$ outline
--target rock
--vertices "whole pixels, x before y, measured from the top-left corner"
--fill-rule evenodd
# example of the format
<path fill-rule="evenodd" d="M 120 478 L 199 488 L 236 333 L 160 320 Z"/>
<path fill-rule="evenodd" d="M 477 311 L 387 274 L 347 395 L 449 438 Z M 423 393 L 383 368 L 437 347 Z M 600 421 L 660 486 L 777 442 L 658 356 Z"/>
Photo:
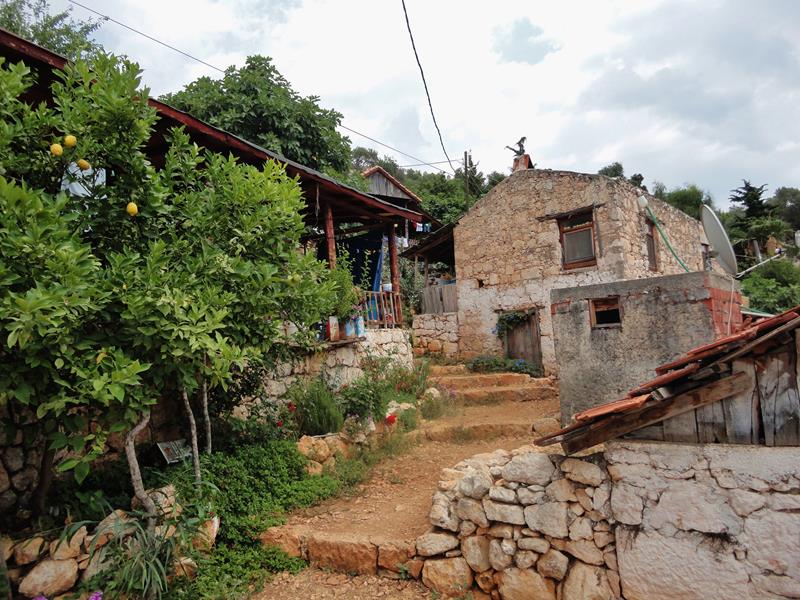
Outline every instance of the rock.
<path fill-rule="evenodd" d="M 322 568 L 329 568 L 337 571 L 367 575 L 376 573 L 378 548 L 368 540 L 355 536 L 349 536 L 315 533 L 310 535 L 307 541 L 307 547 L 308 559 L 312 565 Z"/>
<path fill-rule="evenodd" d="M 456 514 L 460 519 L 472 522 L 478 526 L 485 527 L 489 527 L 489 522 L 485 513 L 484 508 L 481 502 L 475 499 L 461 497 L 458 501 L 456 508 Z"/>
<path fill-rule="evenodd" d="M 433 497 L 431 509 L 429 515 L 429 522 L 433 525 L 440 528 L 455 532 L 459 531 L 460 520 L 456 514 L 455 505 L 443 492 L 436 492 Z"/>
<path fill-rule="evenodd" d="M 4 492 L 10 488 L 11 484 L 10 476 L 8 474 L 2 462 L 0 462 L 0 493 Z"/>
<path fill-rule="evenodd" d="M 492 486 L 493 482 L 491 475 L 487 469 L 473 469 L 465 474 L 461 479 L 459 483 L 459 490 L 462 495 L 479 500 L 483 498 Z"/>
<path fill-rule="evenodd" d="M 550 549 L 546 553 L 539 557 L 537 564 L 537 570 L 542 576 L 558 580 L 562 580 L 566 573 L 569 563 L 569 559 L 559 551 L 554 549 Z"/>
<path fill-rule="evenodd" d="M 417 554 L 425 557 L 429 557 L 444 553 L 459 546 L 459 541 L 456 536 L 446 533 L 427 533 L 420 536 L 416 539 L 416 546 Z"/>
<path fill-rule="evenodd" d="M 574 485 L 571 481 L 565 478 L 554 480 L 545 489 L 545 493 L 552 501 L 569 502 L 577 502 Z"/>
<path fill-rule="evenodd" d="M 560 423 L 557 419 L 550 417 L 542 417 L 533 420 L 532 427 L 533 430 L 536 435 L 541 437 L 549 435 L 561 429 Z"/>
<path fill-rule="evenodd" d="M 595 491 L 592 497 L 592 503 L 594 510 L 602 511 L 603 508 L 610 498 L 611 487 L 609 483 L 606 482 L 595 489 Z"/>
<path fill-rule="evenodd" d="M 489 498 L 495 501 L 509 503 L 515 503 L 517 499 L 515 491 L 504 487 L 492 486 L 489 490 Z"/>
<path fill-rule="evenodd" d="M 92 542 L 95 548 L 101 547 L 114 537 L 123 536 L 131 532 L 134 526 L 130 523 L 131 519 L 123 510 L 116 509 L 102 520 L 98 525 L 92 538 Z"/>
<path fill-rule="evenodd" d="M 496 524 L 491 526 L 488 530 L 489 535 L 496 538 L 504 538 L 511 539 L 513 536 L 513 528 L 511 525 L 503 524 Z"/>
<path fill-rule="evenodd" d="M 742 530 L 742 521 L 726 502 L 726 498 L 709 485 L 699 483 L 693 481 L 675 481 L 662 493 L 656 506 L 649 514 L 649 523 L 654 529 L 659 529 L 666 524 L 671 524 L 677 529 L 710 533 L 728 533 L 736 536 Z"/>
<path fill-rule="evenodd" d="M 268 529 L 259 536 L 261 544 L 268 547 L 272 546 L 277 547 L 292 557 L 303 558 L 303 546 L 305 542 L 305 535 L 297 527 L 288 526 L 273 527 Z"/>
<path fill-rule="evenodd" d="M 98 574 L 103 572 L 111 566 L 105 559 L 107 552 L 107 547 L 96 548 L 96 551 L 93 553 L 81 575 L 81 581 L 86 583 Z"/>
<path fill-rule="evenodd" d="M 215 515 L 211 518 L 206 520 L 199 526 L 196 534 L 192 541 L 193 548 L 202 552 L 210 552 L 213 546 L 220 528 L 220 517 Z"/>
<path fill-rule="evenodd" d="M 0 511 L 9 511 L 16 505 L 17 501 L 17 497 L 15 493 L 12 489 L 9 489 L 4 492 L 0 493 Z"/>
<path fill-rule="evenodd" d="M 461 540 L 461 548 L 462 554 L 472 570 L 478 573 L 488 570 L 491 566 L 489 560 L 490 539 L 485 536 L 472 536 Z"/>
<path fill-rule="evenodd" d="M 410 576 L 415 579 L 419 579 L 424 565 L 425 561 L 418 559 L 411 559 L 406 564 L 407 571 Z"/>
<path fill-rule="evenodd" d="M 513 560 L 512 556 L 504 552 L 500 540 L 495 538 L 490 541 L 489 552 L 489 560 L 492 568 L 497 571 L 501 571 L 511 566 Z"/>
<path fill-rule="evenodd" d="M 595 544 L 598 548 L 602 548 L 614 541 L 614 534 L 610 532 L 602 531 L 595 531 L 593 535 L 593 539 Z"/>
<path fill-rule="evenodd" d="M 540 502 L 544 498 L 545 494 L 543 491 L 531 491 L 529 488 L 521 487 L 516 492 L 520 503 L 524 505 L 528 505 Z"/>
<path fill-rule="evenodd" d="M 462 521 L 459 527 L 459 537 L 466 537 L 472 535 L 478 528 L 476 524 L 470 521 Z"/>
<path fill-rule="evenodd" d="M 330 457 L 332 453 L 331 449 L 324 439 L 310 436 L 302 436 L 297 443 L 298 452 L 310 460 L 320 463 L 322 463 Z"/>
<path fill-rule="evenodd" d="M 517 542 L 518 547 L 522 550 L 527 550 L 535 552 L 538 554 L 544 554 L 549 549 L 550 545 L 547 539 L 541 538 L 524 537 Z"/>
<path fill-rule="evenodd" d="M 612 571 L 606 571 L 606 576 L 614 598 L 619 598 L 622 596 L 621 587 L 621 582 L 620 577 L 618 572 Z"/>
<path fill-rule="evenodd" d="M 3 559 L 7 563 L 13 554 L 14 546 L 14 542 L 10 537 L 2 535 L 0 538 L 0 555 Z"/>
<path fill-rule="evenodd" d="M 44 548 L 45 540 L 41 537 L 34 537 L 17 543 L 14 547 L 14 562 L 19 566 L 30 564 L 36 560 Z"/>
<path fill-rule="evenodd" d="M 87 530 L 84 525 L 75 532 L 70 540 L 55 540 L 50 543 L 49 552 L 52 559 L 57 560 L 64 560 L 77 557 L 81 554 L 82 546 L 87 534 Z"/>
<path fill-rule="evenodd" d="M 531 530 L 538 531 L 546 535 L 557 538 L 563 538 L 568 536 L 567 504 L 559 502 L 547 502 L 542 504 L 527 506 L 524 510 L 525 523 Z"/>
<path fill-rule="evenodd" d="M 584 562 L 595 565 L 602 565 L 604 561 L 603 552 L 597 548 L 591 540 L 581 540 L 573 541 L 571 540 L 565 543 L 564 551 Z"/>
<path fill-rule="evenodd" d="M 556 600 L 555 586 L 553 582 L 545 580 L 536 572 L 531 569 L 524 569 L 510 568 L 498 575 L 498 589 L 502 600 Z"/>
<path fill-rule="evenodd" d="M 459 557 L 463 555 L 460 549 L 455 549 L 447 552 L 443 555 L 447 558 Z"/>
<path fill-rule="evenodd" d="M 517 568 L 521 569 L 525 569 L 530 568 L 534 566 L 538 558 L 537 554 L 531 551 L 522 550 L 517 552 L 514 556 L 514 563 Z"/>
<path fill-rule="evenodd" d="M 333 435 L 331 436 L 327 436 L 324 440 L 328 447 L 331 455 L 334 456 L 339 455 L 347 459 L 350 455 L 350 447 L 337 435 Z"/>
<path fill-rule="evenodd" d="M 593 486 L 599 486 L 606 478 L 606 474 L 601 468 L 594 464 L 589 462 L 572 458 L 567 458 L 561 463 L 560 468 L 565 474 L 567 478 L 580 483 Z"/>
<path fill-rule="evenodd" d="M 75 585 L 78 575 L 77 561 L 73 559 L 59 560 L 46 559 L 35 566 L 20 582 L 19 591 L 22 595 L 32 598 L 38 595 L 51 596 L 68 591 Z"/>
<path fill-rule="evenodd" d="M 613 549 L 609 551 L 605 551 L 603 555 L 604 561 L 609 570 L 618 571 L 618 565 L 617 554 Z"/>
<path fill-rule="evenodd" d="M 572 566 L 563 584 L 562 593 L 562 600 L 613 600 L 614 596 L 608 582 L 604 569 L 587 565 L 577 560 Z"/>
<path fill-rule="evenodd" d="M 13 446 L 5 449 L 3 457 L 4 459 L 5 465 L 9 472 L 15 473 L 23 468 L 25 463 L 24 458 L 24 450 L 19 446 Z"/>
<path fill-rule="evenodd" d="M 473 582 L 473 573 L 463 556 L 457 558 L 430 560 L 426 561 L 422 570 L 422 581 L 428 588 L 446 596 L 455 596 L 462 595 L 469 590 Z"/>
<path fill-rule="evenodd" d="M 34 487 L 38 481 L 38 473 L 36 469 L 31 467 L 29 467 L 18 472 L 10 478 L 13 489 L 19 492 L 24 492 Z"/>
<path fill-rule="evenodd" d="M 512 556 L 516 553 L 516 544 L 513 540 L 504 538 L 500 540 L 501 550 L 506 554 Z"/>
<path fill-rule="evenodd" d="M 306 471 L 309 476 L 317 476 L 322 475 L 324 468 L 322 464 L 316 461 L 308 460 L 305 467 Z"/>
<path fill-rule="evenodd" d="M 503 468 L 502 477 L 508 481 L 530 484 L 547 485 L 551 480 L 555 469 L 548 455 L 539 453 L 525 453 L 513 457 Z"/>
<path fill-rule="evenodd" d="M 485 571 L 475 575 L 475 582 L 481 590 L 487 593 L 491 592 L 496 586 L 494 578 L 494 571 Z"/>
<path fill-rule="evenodd" d="M 631 525 L 637 525 L 642 523 L 643 502 L 641 498 L 634 487 L 624 483 L 616 482 L 612 490 L 611 497 L 611 508 L 614 519 L 624 524 Z"/>
<path fill-rule="evenodd" d="M 788 575 L 798 581 L 798 589 L 800 589 L 800 562 L 797 557 L 800 550 L 800 514 L 784 512 L 774 512 L 765 510 L 750 515 L 745 522 L 744 541 L 748 549 L 747 558 L 749 562 L 765 572 L 770 571 L 778 575 Z"/>
<path fill-rule="evenodd" d="M 174 566 L 175 576 L 181 578 L 185 578 L 192 580 L 196 578 L 198 569 L 198 566 L 195 560 L 189 557 L 180 557 L 175 559 Z"/>
<path fill-rule="evenodd" d="M 578 517 L 569 525 L 569 538 L 572 540 L 593 539 L 593 532 L 590 520 L 582 517 Z"/>
<path fill-rule="evenodd" d="M 486 516 L 491 521 L 499 521 L 503 523 L 508 523 L 518 525 L 525 525 L 525 519 L 522 506 L 517 505 L 500 503 L 487 499 L 483 499 L 483 506 Z"/>
<path fill-rule="evenodd" d="M 150 489 L 145 492 L 153 501 L 156 507 L 156 514 L 163 516 L 178 516 L 181 512 L 181 506 L 177 504 L 176 491 L 173 485 L 170 484 L 162 487 Z M 144 508 L 138 498 L 134 496 L 131 501 L 131 510 L 140 511 Z"/>
<path fill-rule="evenodd" d="M 594 509 L 593 498 L 594 497 L 590 497 L 585 489 L 579 488 L 575 490 L 575 496 L 577 501 L 581 507 L 585 511 L 590 511 Z"/>
<path fill-rule="evenodd" d="M 382 544 L 378 547 L 378 567 L 386 569 L 393 572 L 399 573 L 406 564 L 415 554 L 415 546 L 411 543 L 400 543 L 395 542 Z"/>

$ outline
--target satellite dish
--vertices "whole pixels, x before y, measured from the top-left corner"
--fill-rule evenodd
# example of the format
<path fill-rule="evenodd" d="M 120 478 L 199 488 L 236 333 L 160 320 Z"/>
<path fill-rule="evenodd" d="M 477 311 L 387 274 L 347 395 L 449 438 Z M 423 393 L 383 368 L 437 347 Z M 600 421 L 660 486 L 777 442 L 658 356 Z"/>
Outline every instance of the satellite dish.
<path fill-rule="evenodd" d="M 719 263 L 726 272 L 735 277 L 738 275 L 738 270 L 737 263 L 733 249 L 727 234 L 717 216 L 707 205 L 703 205 L 701 209 L 701 219 L 705 234 L 712 248 L 716 254 L 716 258 Z"/>

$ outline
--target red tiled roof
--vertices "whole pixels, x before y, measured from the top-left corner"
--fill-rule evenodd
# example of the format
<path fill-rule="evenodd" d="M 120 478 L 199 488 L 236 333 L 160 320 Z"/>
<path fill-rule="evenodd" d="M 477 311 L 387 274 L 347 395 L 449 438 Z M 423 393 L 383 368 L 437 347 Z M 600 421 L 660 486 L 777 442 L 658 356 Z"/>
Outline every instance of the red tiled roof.
<path fill-rule="evenodd" d="M 647 393 L 642 395 L 626 398 L 591 408 L 576 414 L 573 418 L 577 421 L 587 421 L 609 414 L 618 413 L 641 407 L 647 400 L 651 398 L 651 394 Z"/>

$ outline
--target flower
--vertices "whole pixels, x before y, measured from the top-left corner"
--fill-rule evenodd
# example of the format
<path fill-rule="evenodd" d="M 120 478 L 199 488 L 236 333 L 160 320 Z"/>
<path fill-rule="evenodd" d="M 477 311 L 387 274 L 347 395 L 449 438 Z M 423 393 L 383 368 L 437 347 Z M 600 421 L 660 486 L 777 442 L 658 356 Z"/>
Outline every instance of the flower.
<path fill-rule="evenodd" d="M 288 410 L 293 413 L 297 410 L 297 409 L 296 405 L 292 402 L 289 402 L 287 405 Z"/>
<path fill-rule="evenodd" d="M 88 600 L 103 600 L 103 592 L 101 591 L 95 591 L 97 592 L 93 592 L 89 597 Z"/>
<path fill-rule="evenodd" d="M 394 425 L 397 420 L 397 415 L 395 414 L 389 414 L 385 419 L 385 423 L 388 425 Z"/>
<path fill-rule="evenodd" d="M 43 595 L 39 594 L 41 595 L 36 596 L 33 600 L 47 600 L 47 598 Z"/>
<path fill-rule="evenodd" d="M 283 426 L 283 422 L 282 420 L 278 420 L 276 423 L 277 427 L 281 427 Z"/>

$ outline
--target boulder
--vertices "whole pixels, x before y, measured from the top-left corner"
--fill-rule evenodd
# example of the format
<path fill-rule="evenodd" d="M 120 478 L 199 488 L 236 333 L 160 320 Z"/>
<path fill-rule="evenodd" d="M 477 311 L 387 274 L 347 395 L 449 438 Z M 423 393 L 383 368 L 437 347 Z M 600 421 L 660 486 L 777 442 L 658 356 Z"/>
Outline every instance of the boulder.
<path fill-rule="evenodd" d="M 434 526 L 454 532 L 459 532 L 460 520 L 456 513 L 456 505 L 443 492 L 436 492 L 433 497 L 431 509 L 429 515 L 429 522 Z"/>
<path fill-rule="evenodd" d="M 215 542 L 220 526 L 220 518 L 216 515 L 206 520 L 199 526 L 196 534 L 192 541 L 193 548 L 202 552 L 209 552 L 212 548 Z"/>
<path fill-rule="evenodd" d="M 473 574 L 466 560 L 462 557 L 426 561 L 422 571 L 422 581 L 428 588 L 446 596 L 456 596 L 463 595 L 471 588 L 473 581 Z"/>
<path fill-rule="evenodd" d="M 6 536 L 0 536 L 0 554 L 5 562 L 8 562 L 13 554 L 14 546 L 14 542 L 10 537 Z"/>
<path fill-rule="evenodd" d="M 504 600 L 556 600 L 556 592 L 554 583 L 543 578 L 536 572 L 531 569 L 524 569 L 510 568 L 497 575 L 500 597 Z"/>
<path fill-rule="evenodd" d="M 551 480 L 555 469 L 548 455 L 539 453 L 530 452 L 515 456 L 503 467 L 502 476 L 505 480 L 527 484 L 547 485 Z"/>
<path fill-rule="evenodd" d="M 574 481 L 588 485 L 595 486 L 599 486 L 606 478 L 606 473 L 599 467 L 593 463 L 572 458 L 566 458 L 560 465 L 561 470 L 565 473 L 566 477 Z"/>
<path fill-rule="evenodd" d="M 546 553 L 539 557 L 537 564 L 537 570 L 542 576 L 558 580 L 562 580 L 566 573 L 569 563 L 568 557 L 554 549 L 549 549 Z"/>
<path fill-rule="evenodd" d="M 577 560 L 572 566 L 563 584 L 562 593 L 562 600 L 614 600 L 615 596 L 611 589 L 604 569 L 588 565 Z"/>
<path fill-rule="evenodd" d="M 263 546 L 273 546 L 278 547 L 292 557 L 303 558 L 303 547 L 305 539 L 302 531 L 295 527 L 286 525 L 288 526 L 273 527 L 268 529 L 260 535 L 260 540 Z"/>
<path fill-rule="evenodd" d="M 307 544 L 308 559 L 312 565 L 321 568 L 328 568 L 342 572 L 362 574 L 375 574 L 377 570 L 377 547 L 367 539 L 354 536 L 346 536 L 317 533 L 309 536 Z"/>
<path fill-rule="evenodd" d="M 478 573 L 488 570 L 491 567 L 489 557 L 490 538 L 483 536 L 472 536 L 466 538 L 461 541 L 461 548 L 462 554 L 472 570 Z"/>
<path fill-rule="evenodd" d="M 302 436 L 297 443 L 297 447 L 299 452 L 308 459 L 319 463 L 323 463 L 330 457 L 332 453 L 331 449 L 324 439 L 310 436 Z"/>
<path fill-rule="evenodd" d="M 149 489 L 145 492 L 155 503 L 157 515 L 176 516 L 181 513 L 181 508 L 176 499 L 176 491 L 173 485 L 171 484 L 158 488 Z M 144 509 L 139 499 L 134 496 L 131 501 L 131 508 L 136 511 L 140 511 Z"/>
<path fill-rule="evenodd" d="M 19 593 L 29 598 L 40 595 L 51 596 L 68 591 L 75 585 L 78 575 L 78 568 L 77 561 L 73 559 L 61 560 L 46 559 L 35 566 L 21 581 L 19 587 Z"/>
<path fill-rule="evenodd" d="M 480 501 L 470 498 L 461 497 L 458 501 L 456 508 L 456 513 L 459 518 L 471 522 L 480 527 L 488 527 L 489 523 L 482 504 Z"/>
<path fill-rule="evenodd" d="M 85 526 L 81 526 L 74 534 L 70 540 L 62 539 L 55 540 L 50 543 L 49 550 L 50 556 L 55 560 L 64 560 L 78 557 L 82 551 L 82 545 L 87 534 L 87 530 Z"/>
<path fill-rule="evenodd" d="M 461 479 L 459 483 L 459 492 L 464 496 L 479 500 L 483 498 L 492 486 L 493 482 L 491 475 L 487 469 L 474 469 L 467 472 Z"/>
<path fill-rule="evenodd" d="M 508 523 L 516 525 L 525 525 L 525 519 L 522 506 L 514 504 L 507 504 L 493 501 L 488 499 L 483 499 L 483 506 L 486 516 L 491 521 L 498 521 L 504 523 Z"/>
<path fill-rule="evenodd" d="M 17 543 L 14 547 L 14 562 L 19 566 L 30 564 L 38 558 L 45 546 L 45 540 L 41 537 L 37 536 Z"/>
<path fill-rule="evenodd" d="M 567 504 L 560 502 L 547 502 L 542 504 L 526 506 L 524 512 L 525 522 L 530 529 L 552 537 L 559 538 L 567 537 L 568 533 L 568 525 Z"/>
<path fill-rule="evenodd" d="M 97 527 L 91 542 L 94 547 L 98 548 L 103 546 L 114 537 L 128 535 L 133 529 L 131 522 L 131 518 L 122 510 L 116 509 L 102 520 Z"/>
<path fill-rule="evenodd" d="M 401 570 L 415 554 L 415 546 L 411 543 L 405 543 L 393 542 L 381 544 L 378 549 L 378 567 L 399 573 Z"/>
<path fill-rule="evenodd" d="M 420 536 L 416 539 L 416 546 L 417 554 L 421 556 L 428 557 L 442 554 L 459 546 L 459 541 L 456 536 L 448 533 L 427 533 Z"/>
<path fill-rule="evenodd" d="M 192 580 L 197 576 L 198 566 L 195 560 L 189 557 L 178 557 L 174 562 L 174 568 L 175 576 L 180 578 L 181 577 Z"/>
<path fill-rule="evenodd" d="M 305 467 L 306 471 L 309 476 L 318 476 L 322 474 L 324 469 L 322 464 L 316 461 L 308 460 Z"/>

